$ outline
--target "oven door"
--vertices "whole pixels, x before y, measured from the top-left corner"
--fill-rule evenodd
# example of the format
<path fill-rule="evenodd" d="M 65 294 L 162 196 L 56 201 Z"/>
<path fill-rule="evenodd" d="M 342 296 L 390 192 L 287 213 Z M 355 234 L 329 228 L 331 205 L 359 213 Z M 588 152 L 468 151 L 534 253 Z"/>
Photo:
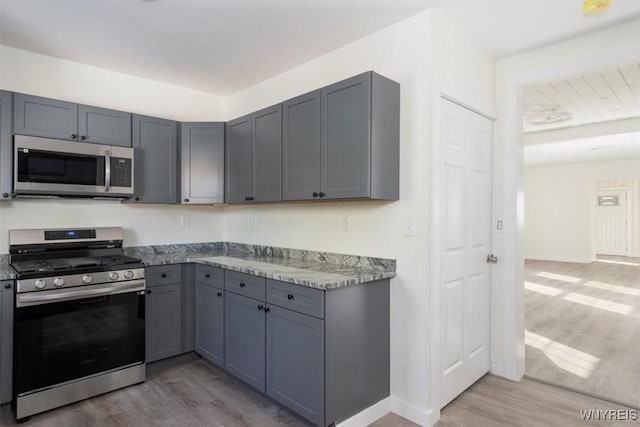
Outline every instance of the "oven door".
<path fill-rule="evenodd" d="M 14 142 L 14 191 L 18 194 L 98 196 L 116 196 L 133 194 L 133 148 L 109 146 L 16 135 Z"/>
<path fill-rule="evenodd" d="M 145 357 L 145 301 L 144 280 L 139 289 L 120 293 L 102 295 L 82 297 L 77 294 L 65 297 L 60 302 L 50 298 L 30 302 L 25 306 L 20 306 L 17 294 L 14 328 L 14 393 L 18 396 L 45 388 L 118 368 L 144 363 Z"/>

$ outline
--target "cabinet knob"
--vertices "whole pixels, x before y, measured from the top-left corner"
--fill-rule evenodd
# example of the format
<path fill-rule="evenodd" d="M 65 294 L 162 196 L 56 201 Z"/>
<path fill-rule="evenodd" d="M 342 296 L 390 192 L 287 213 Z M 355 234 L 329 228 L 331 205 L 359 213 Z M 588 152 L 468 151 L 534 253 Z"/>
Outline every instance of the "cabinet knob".
<path fill-rule="evenodd" d="M 264 309 L 265 313 L 266 313 L 270 312 L 270 308 L 269 307 L 265 307 Z"/>
<path fill-rule="evenodd" d="M 84 135 L 83 135 L 79 138 L 83 141 L 85 140 L 88 139 L 88 137 Z"/>
<path fill-rule="evenodd" d="M 294 295 L 292 294 L 288 294 L 287 297 L 288 300 L 292 300 L 294 299 Z"/>
<path fill-rule="evenodd" d="M 166 278 L 167 274 L 166 276 L 166 273 L 161 273 L 161 277 L 164 278 Z"/>
<path fill-rule="evenodd" d="M 3 198 L 8 198 L 9 196 L 9 194 L 8 193 L 4 193 L 2 194 Z"/>
<path fill-rule="evenodd" d="M 4 286 L 5 289 L 11 289 L 12 285 L 11 283 L 6 283 Z"/>
<path fill-rule="evenodd" d="M 313 197 L 315 197 L 313 198 L 318 197 L 318 192 L 313 192 Z"/>
<path fill-rule="evenodd" d="M 190 201 L 188 200 L 190 199 L 186 198 L 185 197 L 184 202 L 188 202 L 187 203 Z"/>
<path fill-rule="evenodd" d="M 140 199 L 141 198 L 137 196 L 135 197 L 134 198 L 135 201 L 139 201 Z"/>
<path fill-rule="evenodd" d="M 246 196 L 245 199 L 245 201 L 253 201 L 254 199 L 254 197 L 248 196 Z"/>
<path fill-rule="evenodd" d="M 325 193 L 324 192 L 320 192 L 319 195 L 319 197 L 324 197 L 325 195 Z"/>
<path fill-rule="evenodd" d="M 244 282 L 240 282 L 239 285 L 242 289 L 243 288 L 246 286 Z"/>
<path fill-rule="evenodd" d="M 77 134 L 71 134 L 71 139 L 77 139 Z"/>
<path fill-rule="evenodd" d="M 222 292 L 217 292 L 217 296 L 220 297 L 222 297 L 223 293 L 222 295 Z"/>
<path fill-rule="evenodd" d="M 264 306 L 262 305 L 258 305 L 258 310 L 263 310 L 264 308 Z M 265 310 L 266 312 L 266 309 Z"/>
<path fill-rule="evenodd" d="M 151 289 L 147 289 L 146 292 L 147 294 L 151 294 L 152 290 L 151 292 Z"/>
<path fill-rule="evenodd" d="M 210 273 L 206 273 L 205 276 L 205 278 L 210 278 Z"/>

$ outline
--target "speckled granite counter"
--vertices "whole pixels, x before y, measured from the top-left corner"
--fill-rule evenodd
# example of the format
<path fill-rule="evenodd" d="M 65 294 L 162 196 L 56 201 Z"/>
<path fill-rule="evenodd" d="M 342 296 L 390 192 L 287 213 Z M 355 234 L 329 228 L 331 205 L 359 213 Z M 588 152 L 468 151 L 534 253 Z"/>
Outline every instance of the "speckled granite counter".
<path fill-rule="evenodd" d="M 395 273 L 395 260 L 321 252 L 224 242 L 135 247 L 124 248 L 127 255 L 140 257 L 147 266 L 180 263 L 200 263 L 300 285 L 320 289 L 332 289 L 394 277 Z"/>
<path fill-rule="evenodd" d="M 14 270 L 10 267 L 8 263 L 9 259 L 8 255 L 0 255 L 0 280 L 11 280 L 15 278 L 15 274 Z"/>

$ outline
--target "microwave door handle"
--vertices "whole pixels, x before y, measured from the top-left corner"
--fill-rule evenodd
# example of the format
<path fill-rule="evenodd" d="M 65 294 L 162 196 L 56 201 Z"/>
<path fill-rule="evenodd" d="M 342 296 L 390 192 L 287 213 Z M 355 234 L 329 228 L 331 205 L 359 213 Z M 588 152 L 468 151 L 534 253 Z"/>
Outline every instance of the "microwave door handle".
<path fill-rule="evenodd" d="M 110 192 L 111 180 L 111 161 L 110 151 L 106 149 L 105 154 L 105 192 Z"/>

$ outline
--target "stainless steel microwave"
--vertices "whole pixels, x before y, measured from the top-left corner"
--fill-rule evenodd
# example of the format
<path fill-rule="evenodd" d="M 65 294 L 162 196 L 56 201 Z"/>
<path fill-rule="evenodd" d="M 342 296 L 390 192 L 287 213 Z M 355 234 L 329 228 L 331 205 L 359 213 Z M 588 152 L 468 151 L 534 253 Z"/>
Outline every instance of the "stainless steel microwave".
<path fill-rule="evenodd" d="M 14 191 L 15 195 L 50 196 L 111 197 L 118 198 L 130 197 L 134 192 L 134 148 L 93 144 L 19 135 L 14 136 Z"/>

